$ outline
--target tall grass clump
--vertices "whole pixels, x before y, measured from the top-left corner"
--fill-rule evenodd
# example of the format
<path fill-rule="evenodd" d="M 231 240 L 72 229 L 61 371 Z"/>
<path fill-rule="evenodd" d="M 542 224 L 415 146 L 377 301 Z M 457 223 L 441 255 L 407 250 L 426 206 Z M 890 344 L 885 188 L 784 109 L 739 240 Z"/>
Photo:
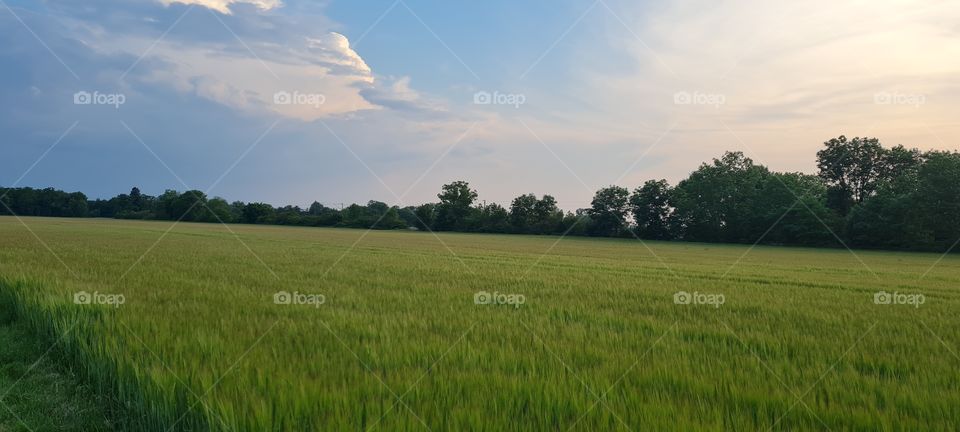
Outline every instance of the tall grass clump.
<path fill-rule="evenodd" d="M 122 427 L 130 430 L 163 431 L 179 420 L 183 430 L 213 430 L 202 409 L 187 410 L 195 400 L 186 387 L 176 387 L 166 391 L 157 386 L 148 376 L 124 360 L 122 347 L 103 335 L 121 330 L 111 324 L 110 316 L 112 309 L 80 308 L 51 298 L 50 291 L 37 282 L 0 277 L 0 301 L 12 306 L 16 318 L 23 321 L 44 341 L 50 343 L 51 349 L 56 349 L 68 364 L 62 365 L 76 372 L 101 398 L 115 401 L 117 406 L 106 407 L 120 411 L 113 416 L 123 416 Z"/>

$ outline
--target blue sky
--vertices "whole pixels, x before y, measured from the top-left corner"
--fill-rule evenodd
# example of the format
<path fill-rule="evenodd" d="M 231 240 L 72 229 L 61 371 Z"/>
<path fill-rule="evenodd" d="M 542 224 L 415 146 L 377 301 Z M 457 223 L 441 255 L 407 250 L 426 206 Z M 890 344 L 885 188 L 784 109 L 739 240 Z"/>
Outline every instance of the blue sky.
<path fill-rule="evenodd" d="M 740 150 L 776 170 L 814 172 L 814 154 L 822 142 L 839 134 L 876 136 L 887 145 L 902 144 L 928 149 L 957 149 L 960 57 L 960 9 L 949 1 L 879 2 L 815 1 L 805 3 L 744 1 L 635 2 L 614 0 L 445 2 L 413 0 L 299 2 L 292 0 L 138 0 L 42 1 L 2 0 L 0 7 L 0 133 L 0 185 L 49 186 L 105 198 L 138 186 L 149 194 L 190 187 L 232 200 L 298 204 L 380 201 L 404 205 L 432 201 L 443 182 L 468 180 L 485 200 L 505 204 L 521 193 L 551 193 L 566 210 L 587 206 L 594 189 L 614 183 L 633 188 L 651 177 L 676 181 L 723 150 Z"/>

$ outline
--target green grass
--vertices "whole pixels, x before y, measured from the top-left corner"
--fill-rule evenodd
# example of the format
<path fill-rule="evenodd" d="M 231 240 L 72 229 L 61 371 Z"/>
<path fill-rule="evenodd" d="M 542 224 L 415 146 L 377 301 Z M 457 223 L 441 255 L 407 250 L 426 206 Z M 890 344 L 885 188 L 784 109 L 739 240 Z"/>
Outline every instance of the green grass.
<path fill-rule="evenodd" d="M 117 430 L 104 407 L 114 407 L 114 403 L 105 398 L 93 396 L 93 389 L 83 384 L 82 380 L 70 371 L 69 365 L 65 364 L 55 341 L 39 338 L 24 322 L 17 320 L 9 297 L 0 297 L 0 431 L 73 431 L 80 432 Z"/>
<path fill-rule="evenodd" d="M 84 380 L 124 401 L 136 430 L 583 430 L 955 430 L 960 421 L 960 316 L 960 259 L 950 255 L 936 265 L 939 255 L 784 248 L 665 243 L 602 239 L 485 235 L 421 233 L 232 225 L 239 239 L 220 225 L 179 224 L 157 243 L 171 223 L 101 220 L 23 219 L 62 260 L 63 264 L 14 218 L 0 218 L 0 274 L 26 323 L 52 337 L 74 327 L 61 346 Z M 127 302 L 119 307 L 73 304 L 73 294 L 80 291 L 123 294 Z M 321 307 L 273 304 L 277 291 L 323 294 L 327 300 Z M 475 292 L 521 293 L 527 300 L 521 307 L 474 304 Z M 920 306 L 874 304 L 874 292 L 923 293 L 927 301 Z M 723 306 L 674 304 L 677 291 L 725 295 Z"/>

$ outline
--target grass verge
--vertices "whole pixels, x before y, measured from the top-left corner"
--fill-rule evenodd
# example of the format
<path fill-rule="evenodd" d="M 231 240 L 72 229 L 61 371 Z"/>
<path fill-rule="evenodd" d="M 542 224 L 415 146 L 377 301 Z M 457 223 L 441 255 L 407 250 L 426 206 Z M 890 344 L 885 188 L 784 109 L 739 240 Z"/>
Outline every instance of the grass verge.
<path fill-rule="evenodd" d="M 58 340 L 52 340 L 37 333 L 23 320 L 18 318 L 11 296 L 0 295 L 0 379 L 0 432 L 79 431 L 118 431 L 116 422 L 110 418 L 114 415 L 109 408 L 112 404 L 105 398 L 96 396 L 92 388 L 83 384 L 83 380 L 67 366 L 62 351 L 58 349 Z"/>

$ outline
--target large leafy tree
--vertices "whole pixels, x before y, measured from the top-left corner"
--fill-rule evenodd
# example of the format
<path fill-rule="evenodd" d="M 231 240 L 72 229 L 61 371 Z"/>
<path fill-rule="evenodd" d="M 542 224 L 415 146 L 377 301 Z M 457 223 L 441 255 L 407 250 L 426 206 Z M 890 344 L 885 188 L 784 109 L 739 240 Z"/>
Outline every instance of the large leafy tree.
<path fill-rule="evenodd" d="M 436 212 L 437 205 L 433 203 L 427 203 L 416 207 L 413 213 L 415 217 L 415 227 L 421 230 L 430 230 L 434 228 L 437 210 Z"/>
<path fill-rule="evenodd" d="M 578 209 L 574 212 L 567 212 L 562 218 L 558 230 L 561 234 L 579 236 L 584 236 L 589 234 L 589 230 L 593 225 L 589 215 L 591 209 Z"/>
<path fill-rule="evenodd" d="M 880 181 L 877 187 L 877 193 L 885 192 L 896 194 L 907 194 L 915 192 L 919 171 L 925 160 L 924 155 L 917 149 L 908 149 L 900 145 L 884 151 L 882 159 L 882 168 Z"/>
<path fill-rule="evenodd" d="M 917 173 L 922 164 L 924 157 L 918 149 L 908 149 L 901 145 L 896 146 L 883 152 L 882 159 L 883 167 L 880 175 L 885 182 L 892 182 L 898 179 L 908 177 L 914 177 Z"/>
<path fill-rule="evenodd" d="M 175 211 L 174 207 L 174 202 L 180 195 L 177 191 L 168 189 L 157 198 L 157 207 L 156 205 L 157 217 L 160 219 L 176 219 L 174 216 Z"/>
<path fill-rule="evenodd" d="M 443 185 L 441 191 L 438 195 L 440 202 L 437 207 L 437 215 L 435 224 L 437 230 L 457 230 L 465 227 L 467 218 L 471 212 L 471 209 L 478 195 L 476 191 L 470 188 L 469 183 L 465 181 L 456 181 L 451 183 Z"/>
<path fill-rule="evenodd" d="M 310 206 L 308 210 L 309 214 L 314 216 L 318 216 L 322 214 L 326 209 L 326 207 L 320 203 L 316 201 L 314 201 Z"/>
<path fill-rule="evenodd" d="M 133 187 L 129 195 L 129 200 L 133 211 L 137 211 L 141 210 L 144 204 L 144 198 L 139 188 Z"/>
<path fill-rule="evenodd" d="M 540 234 L 546 234 L 555 233 L 561 225 L 563 217 L 563 213 L 558 207 L 556 199 L 550 195 L 545 195 L 535 203 L 533 211 L 535 219 L 535 231 Z"/>
<path fill-rule="evenodd" d="M 214 221 L 206 205 L 208 200 L 206 194 L 198 190 L 189 190 L 172 199 L 169 205 L 170 217 L 175 220 L 192 221 Z"/>
<path fill-rule="evenodd" d="M 294 206 L 289 205 L 276 208 L 270 223 L 281 225 L 301 225 L 304 213 L 299 206 Z"/>
<path fill-rule="evenodd" d="M 626 218 L 629 210 L 628 206 L 629 192 L 627 189 L 619 186 L 610 186 L 597 191 L 591 203 L 589 214 L 591 221 L 591 225 L 589 231 L 591 235 L 602 236 L 618 236 L 626 227 Z"/>
<path fill-rule="evenodd" d="M 535 215 L 536 208 L 538 201 L 534 194 L 524 194 L 513 199 L 510 208 L 510 222 L 512 227 L 515 232 L 523 233 L 527 233 L 531 231 L 533 226 L 536 222 Z"/>
<path fill-rule="evenodd" d="M 79 192 L 69 193 L 51 188 L 36 189 L 28 188 L 14 188 L 8 189 L 0 188 L 0 214 L 13 214 L 23 216 L 86 217 L 89 213 L 87 196 Z"/>
<path fill-rule="evenodd" d="M 263 223 L 270 223 L 275 210 L 271 205 L 264 203 L 249 203 L 243 208 L 242 217 L 243 222 L 252 224 Z"/>
<path fill-rule="evenodd" d="M 225 199 L 218 197 L 210 199 L 207 203 L 206 206 L 210 214 L 210 218 L 206 222 L 219 222 L 228 223 L 235 222 L 230 204 Z"/>
<path fill-rule="evenodd" d="M 924 228 L 924 221 L 916 207 L 917 193 L 903 191 L 899 193 L 889 188 L 883 188 L 863 203 L 853 208 L 847 217 L 845 234 L 851 246 L 866 248 L 918 248 L 929 247 L 932 242 L 931 233 Z"/>
<path fill-rule="evenodd" d="M 753 214 L 749 222 L 752 228 L 742 241 L 755 242 L 759 241 L 770 244 L 833 245 L 837 243 L 832 233 L 840 233 L 842 227 L 837 218 L 826 206 L 826 187 L 818 177 L 799 173 L 771 173 L 762 179 L 758 185 L 759 194 L 755 195 L 751 206 Z"/>
<path fill-rule="evenodd" d="M 876 138 L 855 137 L 851 141 L 842 135 L 824 142 L 825 147 L 816 153 L 820 177 L 829 185 L 828 205 L 842 215 L 846 215 L 853 206 L 862 202 L 876 191 L 887 168 L 886 153 Z"/>
<path fill-rule="evenodd" d="M 925 158 L 918 149 L 908 149 L 899 145 L 884 151 L 882 159 L 883 164 L 880 181 L 875 193 L 851 209 L 846 219 L 845 236 L 852 246 L 871 248 L 905 248 L 912 249 L 930 247 L 932 243 L 932 233 L 924 226 L 925 219 L 918 209 L 919 173 Z"/>
<path fill-rule="evenodd" d="M 932 238 L 932 246 L 939 250 L 951 247 L 960 236 L 960 153 L 952 152 L 931 152 L 926 155 L 926 161 L 919 170 L 918 177 L 918 187 L 916 204 L 919 218 L 923 221 L 923 225 Z"/>
<path fill-rule="evenodd" d="M 636 226 L 636 233 L 640 238 L 655 239 L 666 239 L 670 237 L 669 218 L 671 210 L 669 201 L 671 188 L 666 180 L 649 180 L 635 190 L 630 198 L 630 207 Z"/>
<path fill-rule="evenodd" d="M 756 240 L 756 228 L 752 222 L 756 212 L 756 205 L 762 197 L 761 185 L 766 177 L 770 174 L 766 167 L 755 164 L 741 152 L 727 152 L 719 159 L 714 159 L 711 164 L 703 164 L 686 179 L 679 183 L 672 194 L 674 213 L 672 221 L 676 229 L 686 240 L 712 242 L 750 242 Z"/>
<path fill-rule="evenodd" d="M 493 203 L 479 206 L 476 211 L 471 213 L 471 220 L 469 224 L 471 231 L 494 233 L 504 233 L 510 231 L 510 215 L 505 208 L 495 203 Z"/>
<path fill-rule="evenodd" d="M 400 216 L 400 210 L 394 206 L 392 207 L 383 202 L 372 200 L 364 206 L 353 204 L 344 209 L 342 213 L 342 225 L 351 227 L 377 229 L 395 229 L 404 227 L 406 224 Z"/>

